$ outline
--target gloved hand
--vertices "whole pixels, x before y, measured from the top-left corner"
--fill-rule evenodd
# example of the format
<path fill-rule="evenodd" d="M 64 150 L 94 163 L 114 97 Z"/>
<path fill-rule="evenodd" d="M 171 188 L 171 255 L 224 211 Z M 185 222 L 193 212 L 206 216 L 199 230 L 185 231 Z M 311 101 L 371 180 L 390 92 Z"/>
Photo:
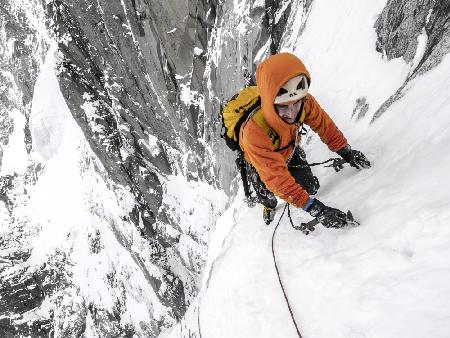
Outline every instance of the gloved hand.
<path fill-rule="evenodd" d="M 324 227 L 329 228 L 341 228 L 347 225 L 347 219 L 346 214 L 338 209 L 329 207 L 325 205 L 315 198 L 310 205 L 305 211 L 306 211 L 312 216 L 316 218 Z"/>
<path fill-rule="evenodd" d="M 350 145 L 347 145 L 347 146 L 337 151 L 338 156 L 339 155 L 347 162 L 352 166 L 358 169 L 365 168 L 369 168 L 371 167 L 371 163 L 369 161 L 363 153 L 359 151 L 351 149 Z"/>

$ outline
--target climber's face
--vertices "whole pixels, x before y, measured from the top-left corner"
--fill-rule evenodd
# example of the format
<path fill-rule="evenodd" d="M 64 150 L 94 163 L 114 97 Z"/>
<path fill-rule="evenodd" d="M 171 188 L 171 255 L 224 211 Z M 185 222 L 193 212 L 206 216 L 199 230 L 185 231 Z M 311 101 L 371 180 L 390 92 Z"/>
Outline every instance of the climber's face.
<path fill-rule="evenodd" d="M 296 122 L 297 116 L 301 108 L 304 98 L 301 99 L 294 102 L 289 102 L 281 104 L 275 104 L 275 109 L 278 114 L 286 123 L 291 124 L 295 122 Z"/>

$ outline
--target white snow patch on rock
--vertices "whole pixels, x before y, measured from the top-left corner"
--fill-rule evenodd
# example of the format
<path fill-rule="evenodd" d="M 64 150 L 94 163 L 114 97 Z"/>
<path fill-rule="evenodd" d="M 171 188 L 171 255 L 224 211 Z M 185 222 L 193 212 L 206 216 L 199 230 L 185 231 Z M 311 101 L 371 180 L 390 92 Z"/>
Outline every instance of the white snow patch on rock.
<path fill-rule="evenodd" d="M 425 52 L 428 40 L 428 37 L 425 28 L 425 26 L 422 30 L 421 34 L 417 37 L 417 43 L 416 52 L 414 57 L 411 63 L 411 72 L 413 72 L 416 68 L 421 60 Z"/>
<path fill-rule="evenodd" d="M 27 154 L 24 141 L 25 141 L 25 135 L 24 131 L 26 120 L 25 122 L 25 118 L 20 111 L 15 109 L 11 112 L 11 116 L 13 120 L 14 129 L 12 134 L 9 137 L 8 144 L 3 146 L 3 156 L 1 161 L 0 176 L 8 175 L 12 175 L 16 172 L 25 172 L 27 165 L 28 154 Z"/>
<path fill-rule="evenodd" d="M 254 59 L 254 63 L 257 64 L 258 64 L 264 60 L 269 54 L 271 40 L 269 38 L 266 42 L 260 49 L 257 53 Z"/>
<path fill-rule="evenodd" d="M 1 199 L 0 201 L 0 224 L 8 224 L 9 220 L 9 214 L 7 208 L 5 204 Z"/>
<path fill-rule="evenodd" d="M 56 155 L 64 139 L 69 134 L 65 131 L 68 127 L 67 117 L 71 116 L 70 112 L 66 106 L 64 99 L 60 91 L 59 86 L 54 67 L 55 61 L 56 45 L 52 45 L 48 54 L 45 62 L 35 84 L 30 121 L 30 126 L 34 148 L 44 159 L 48 160 Z"/>
<path fill-rule="evenodd" d="M 153 157 L 157 157 L 160 153 L 161 151 L 158 145 L 158 139 L 157 137 L 153 135 L 149 135 L 148 140 L 148 145 L 151 153 Z"/>
<path fill-rule="evenodd" d="M 291 0 L 283 0 L 281 8 L 278 10 L 277 11 L 275 15 L 275 23 L 276 25 L 284 14 L 287 8 L 292 2 Z"/>
<path fill-rule="evenodd" d="M 204 51 L 203 49 L 196 47 L 194 49 L 194 53 L 196 56 L 200 56 Z"/>
<path fill-rule="evenodd" d="M 265 0 L 255 0 L 252 5 L 253 10 L 254 9 L 260 7 L 264 7 L 265 5 Z"/>

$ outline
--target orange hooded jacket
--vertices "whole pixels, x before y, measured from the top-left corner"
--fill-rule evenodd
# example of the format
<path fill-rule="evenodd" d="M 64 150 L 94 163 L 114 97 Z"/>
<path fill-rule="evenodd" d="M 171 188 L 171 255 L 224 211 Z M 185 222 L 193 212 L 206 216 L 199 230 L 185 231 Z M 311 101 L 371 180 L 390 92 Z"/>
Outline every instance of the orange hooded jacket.
<path fill-rule="evenodd" d="M 291 78 L 300 74 L 305 74 L 310 81 L 310 75 L 304 65 L 296 56 L 289 53 L 281 53 L 269 57 L 258 66 L 256 74 L 257 85 L 261 99 L 262 114 L 266 122 L 279 138 L 279 149 L 286 148 L 280 151 L 275 151 L 272 140 L 267 133 L 261 129 L 253 119 L 249 119 L 247 123 L 240 129 L 240 147 L 244 152 L 246 160 L 255 167 L 261 179 L 269 190 L 279 197 L 296 207 L 303 207 L 309 198 L 308 193 L 298 184 L 290 173 L 286 163 L 294 149 L 294 145 L 287 147 L 296 137 L 301 123 L 288 124 L 281 119 L 275 110 L 273 101 L 282 85 Z M 319 105 L 313 96 L 308 94 L 304 106 L 305 116 L 304 123 L 308 125 L 316 132 L 331 151 L 337 151 L 347 145 L 347 140 L 328 115 Z"/>

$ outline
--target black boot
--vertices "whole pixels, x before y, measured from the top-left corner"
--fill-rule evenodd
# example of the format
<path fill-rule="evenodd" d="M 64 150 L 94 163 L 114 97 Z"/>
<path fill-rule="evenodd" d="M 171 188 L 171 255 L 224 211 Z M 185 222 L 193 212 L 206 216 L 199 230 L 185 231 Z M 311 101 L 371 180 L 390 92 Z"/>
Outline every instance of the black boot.
<path fill-rule="evenodd" d="M 248 170 L 248 174 L 249 180 L 252 184 L 259 202 L 264 206 L 263 211 L 263 219 L 266 224 L 270 224 L 273 220 L 275 215 L 275 209 L 278 202 L 275 196 L 265 185 L 261 180 L 255 168 L 249 165 Z"/>

